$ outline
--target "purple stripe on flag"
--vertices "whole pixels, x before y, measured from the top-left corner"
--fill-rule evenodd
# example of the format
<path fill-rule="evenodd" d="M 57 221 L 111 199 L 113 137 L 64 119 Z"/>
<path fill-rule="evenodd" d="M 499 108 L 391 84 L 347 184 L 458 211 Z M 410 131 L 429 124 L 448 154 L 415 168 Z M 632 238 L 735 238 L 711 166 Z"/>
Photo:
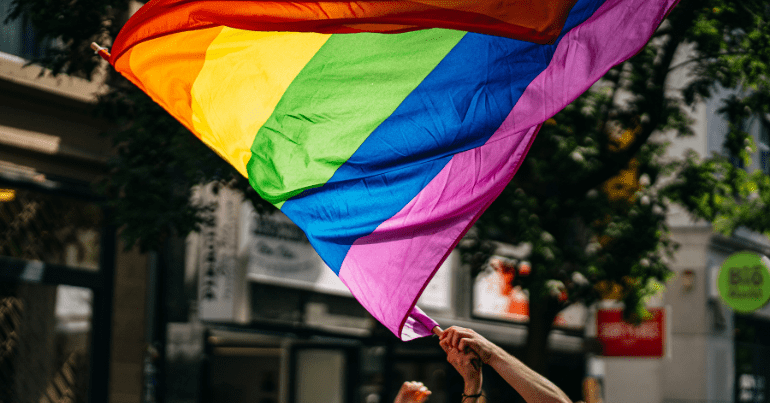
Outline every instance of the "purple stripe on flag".
<path fill-rule="evenodd" d="M 431 262 L 442 262 L 478 217 L 476 212 L 483 212 L 502 191 L 520 165 L 539 127 L 532 127 L 528 131 L 515 135 L 507 135 L 499 130 L 484 146 L 456 154 L 445 167 L 408 205 L 392 218 L 384 222 L 370 235 L 360 239 L 352 246 L 343 262 L 339 276 L 363 306 L 387 327 L 404 340 L 408 333 L 400 328 L 410 327 L 414 337 L 428 336 L 434 324 L 430 318 L 418 315 L 407 315 L 437 268 Z"/>
<path fill-rule="evenodd" d="M 415 305 L 411 313 L 407 318 L 406 321 L 402 327 L 401 340 L 406 341 L 411 340 L 416 338 L 423 337 L 433 334 L 431 330 L 439 324 L 428 316 L 418 307 Z"/>
<path fill-rule="evenodd" d="M 372 234 L 356 241 L 343 261 L 339 276 L 363 306 L 376 318 L 403 340 L 430 335 L 435 322 L 420 311 L 414 311 L 416 301 L 440 265 L 462 236 L 510 181 L 527 152 L 540 124 L 558 112 L 586 90 L 613 66 L 632 56 L 642 48 L 668 12 L 679 0 L 656 1 L 640 2 L 633 0 L 607 0 L 591 18 L 565 35 L 558 46 L 550 64 L 528 87 L 502 125 L 484 146 L 456 154 L 441 172 L 401 211 L 381 224 Z"/>

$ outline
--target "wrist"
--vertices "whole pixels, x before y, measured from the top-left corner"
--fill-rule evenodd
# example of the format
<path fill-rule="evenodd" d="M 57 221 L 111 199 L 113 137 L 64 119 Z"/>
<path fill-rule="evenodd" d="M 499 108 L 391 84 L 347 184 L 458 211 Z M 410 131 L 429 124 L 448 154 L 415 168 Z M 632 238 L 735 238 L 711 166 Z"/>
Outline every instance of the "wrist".
<path fill-rule="evenodd" d="M 480 393 L 482 389 L 482 382 L 479 376 L 479 379 L 471 380 L 470 381 L 466 380 L 463 393 L 466 395 L 475 395 Z"/>

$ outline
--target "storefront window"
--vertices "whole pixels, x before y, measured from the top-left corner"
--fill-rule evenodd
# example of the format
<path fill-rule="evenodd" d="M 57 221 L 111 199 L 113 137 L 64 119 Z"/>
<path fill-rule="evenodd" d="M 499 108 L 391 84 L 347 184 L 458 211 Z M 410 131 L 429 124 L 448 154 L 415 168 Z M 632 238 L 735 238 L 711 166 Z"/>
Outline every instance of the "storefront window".
<path fill-rule="evenodd" d="M 84 288 L 36 284 L 18 284 L 0 283 L 0 386 L 0 402 L 74 401 L 87 402 L 92 303 L 92 291 Z"/>
<path fill-rule="evenodd" d="M 525 323 L 529 321 L 529 291 L 517 284 L 517 277 L 528 276 L 533 269 L 528 261 L 495 256 L 489 260 L 485 269 L 480 272 L 474 280 L 473 293 L 473 316 L 480 318 L 512 321 L 513 322 Z M 584 328 L 587 311 L 584 305 L 576 303 L 567 307 L 558 314 L 554 321 L 554 326 L 578 330 Z"/>
<path fill-rule="evenodd" d="M 283 349 L 275 347 L 266 347 L 239 346 L 235 347 L 218 347 L 214 349 L 211 358 L 211 379 L 212 402 L 238 402 L 275 403 L 279 402 L 280 388 L 280 372 Z"/>
<path fill-rule="evenodd" d="M 82 200 L 25 189 L 9 187 L 1 187 L 0 192 L 0 256 L 40 261 L 50 264 L 62 265 L 78 269 L 97 271 L 99 266 L 101 228 L 103 224 L 103 214 L 101 208 L 96 204 Z"/>
<path fill-rule="evenodd" d="M 768 388 L 768 382 L 770 382 L 770 321 L 757 317 L 746 315 L 735 315 L 735 403 L 770 403 L 770 394 Z"/>
<path fill-rule="evenodd" d="M 296 351 L 296 373 L 295 398 L 297 403 L 330 402 L 346 403 L 346 389 L 347 359 L 345 351 L 341 349 L 323 349 L 303 348 Z"/>
<path fill-rule="evenodd" d="M 520 322 L 528 322 L 529 314 L 528 293 L 519 286 L 514 286 L 514 280 L 518 271 L 518 267 L 528 263 L 497 257 L 493 257 L 490 261 L 486 269 L 478 274 L 474 282 L 473 297 L 473 314 L 480 317 L 496 319 L 503 319 Z"/>

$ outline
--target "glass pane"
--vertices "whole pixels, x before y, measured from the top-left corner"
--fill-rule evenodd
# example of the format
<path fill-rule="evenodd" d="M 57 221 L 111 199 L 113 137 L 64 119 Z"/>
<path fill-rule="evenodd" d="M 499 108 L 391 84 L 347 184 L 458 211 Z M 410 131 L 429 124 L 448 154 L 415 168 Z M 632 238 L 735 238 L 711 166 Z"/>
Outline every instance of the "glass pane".
<path fill-rule="evenodd" d="M 28 402 L 61 401 L 86 402 L 89 378 L 91 313 L 92 309 L 92 291 L 83 288 L 35 284 L 18 284 L 0 283 L 0 362 L 0 402 Z"/>
<path fill-rule="evenodd" d="M 296 361 L 296 402 L 301 403 L 308 403 L 345 402 L 345 389 L 346 359 L 343 351 L 306 349 L 298 351 Z"/>
<path fill-rule="evenodd" d="M 472 313 L 475 317 L 525 323 L 529 321 L 529 290 L 524 289 L 516 280 L 518 275 L 522 277 L 529 275 L 532 269 L 529 262 L 497 256 L 490 259 L 484 270 L 479 273 L 474 280 L 473 291 L 473 308 Z M 585 326 L 585 319 L 588 312 L 586 306 L 581 303 L 575 303 L 560 311 L 552 324 L 556 327 L 580 330 Z"/>
<path fill-rule="evenodd" d="M 277 347 L 242 347 L 216 347 L 211 357 L 211 383 L 212 387 L 213 403 L 229 403 L 242 402 L 265 403 L 278 403 L 280 391 L 281 358 L 282 350 Z"/>
<path fill-rule="evenodd" d="M 11 0 L 0 0 L 0 28 L 0 51 L 3 52 L 15 55 L 20 55 L 21 51 L 21 36 L 23 24 L 21 20 L 14 20 L 5 25 L 4 20 L 9 13 L 11 5 Z"/>
<path fill-rule="evenodd" d="M 40 41 L 36 31 L 26 18 L 22 17 L 9 22 L 5 24 L 5 17 L 10 14 L 12 0 L 0 0 L 0 52 L 8 53 L 14 55 L 30 60 L 36 57 L 43 56 L 46 48 L 50 46 L 50 41 Z"/>
<path fill-rule="evenodd" d="M 8 188 L 0 188 L 0 229 L 0 255 L 40 261 L 93 271 L 98 270 L 100 250 L 100 232 L 103 222 L 103 213 L 98 205 L 81 200 L 24 189 Z"/>
<path fill-rule="evenodd" d="M 524 290 L 519 286 L 513 284 L 517 271 L 518 262 L 503 258 L 493 258 L 482 272 L 477 275 L 474 281 L 473 296 L 473 314 L 480 317 L 503 319 L 520 322 L 528 322 L 529 316 L 528 291 Z"/>

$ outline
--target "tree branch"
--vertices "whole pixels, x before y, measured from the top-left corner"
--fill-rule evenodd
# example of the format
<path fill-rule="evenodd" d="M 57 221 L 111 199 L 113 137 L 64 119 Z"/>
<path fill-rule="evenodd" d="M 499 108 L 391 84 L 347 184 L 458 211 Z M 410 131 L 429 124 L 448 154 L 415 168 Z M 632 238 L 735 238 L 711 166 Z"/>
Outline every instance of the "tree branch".
<path fill-rule="evenodd" d="M 740 52 L 736 51 L 734 52 L 729 52 L 721 53 L 715 56 L 711 55 L 703 56 L 687 60 L 671 67 L 667 70 L 670 72 L 685 65 L 703 60 L 721 56 L 742 55 L 747 55 L 749 52 Z"/>
<path fill-rule="evenodd" d="M 647 142 L 652 134 L 663 122 L 663 111 L 666 104 L 665 83 L 668 76 L 669 69 L 678 48 L 684 38 L 688 25 L 673 22 L 670 36 L 664 47 L 664 52 L 660 62 L 655 68 L 652 79 L 654 90 L 646 100 L 649 118 L 648 122 L 640 122 L 641 130 L 630 145 L 624 150 L 613 154 L 603 162 L 601 170 L 582 181 L 565 187 L 568 194 L 576 196 L 595 188 L 616 175 L 627 166 L 629 161 L 634 157 Z"/>

